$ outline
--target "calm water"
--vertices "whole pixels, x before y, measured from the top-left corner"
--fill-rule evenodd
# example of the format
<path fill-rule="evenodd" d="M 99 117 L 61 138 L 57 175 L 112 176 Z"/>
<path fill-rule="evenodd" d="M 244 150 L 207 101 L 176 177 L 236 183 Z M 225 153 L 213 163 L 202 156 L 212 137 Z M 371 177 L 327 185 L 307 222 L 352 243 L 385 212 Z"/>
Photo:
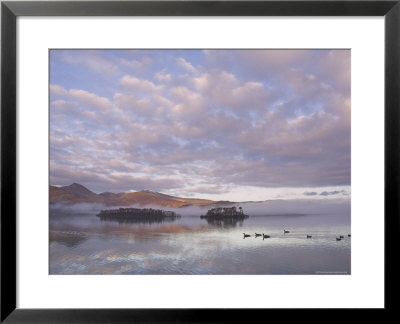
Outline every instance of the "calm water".
<path fill-rule="evenodd" d="M 351 238 L 347 237 L 350 232 L 350 215 L 346 213 L 338 213 L 303 215 L 286 215 L 252 216 L 240 223 L 211 224 L 197 216 L 184 216 L 172 222 L 156 223 L 121 223 L 109 221 L 101 221 L 94 213 L 59 215 L 53 213 L 50 218 L 50 274 L 350 274 Z M 254 232 L 269 234 L 271 238 L 254 237 Z M 335 240 L 340 234 L 346 237 L 340 241 Z M 244 239 L 243 232 L 253 235 Z M 283 229 L 289 230 L 290 234 L 284 234 Z M 311 239 L 306 238 L 307 234 L 313 235 Z"/>

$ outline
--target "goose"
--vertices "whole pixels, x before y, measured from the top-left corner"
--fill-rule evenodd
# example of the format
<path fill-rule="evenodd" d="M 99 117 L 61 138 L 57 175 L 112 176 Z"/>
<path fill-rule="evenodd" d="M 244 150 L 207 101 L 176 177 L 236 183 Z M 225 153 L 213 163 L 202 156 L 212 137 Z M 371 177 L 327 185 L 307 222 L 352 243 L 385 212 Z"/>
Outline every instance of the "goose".
<path fill-rule="evenodd" d="M 291 232 L 287 230 L 284 230 L 284 234 L 289 233 Z"/>
<path fill-rule="evenodd" d="M 348 234 L 348 237 L 351 237 L 351 234 Z"/>
<path fill-rule="evenodd" d="M 338 236 L 342 239 L 345 237 L 341 235 L 342 236 Z"/>
<path fill-rule="evenodd" d="M 255 232 L 255 237 L 263 236 L 261 235 L 263 234 L 256 233 Z"/>
<path fill-rule="evenodd" d="M 243 233 L 244 237 L 242 238 L 250 237 L 252 235 Z"/>
<path fill-rule="evenodd" d="M 336 241 L 341 241 L 341 238 L 336 238 Z"/>
<path fill-rule="evenodd" d="M 307 238 L 312 238 L 312 236 L 311 235 L 307 235 Z"/>
<path fill-rule="evenodd" d="M 262 236 L 263 236 L 263 240 L 266 238 L 270 238 L 270 236 L 263 233 Z"/>

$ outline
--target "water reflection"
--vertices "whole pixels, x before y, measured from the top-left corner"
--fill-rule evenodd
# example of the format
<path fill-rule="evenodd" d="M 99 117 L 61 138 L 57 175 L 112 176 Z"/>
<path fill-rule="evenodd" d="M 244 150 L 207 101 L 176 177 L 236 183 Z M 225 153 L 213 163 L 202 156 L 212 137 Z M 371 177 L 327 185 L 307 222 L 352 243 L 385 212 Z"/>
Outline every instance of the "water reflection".
<path fill-rule="evenodd" d="M 221 220 L 211 219 L 202 220 L 199 216 L 193 217 L 183 216 L 170 222 L 124 222 L 101 220 L 94 213 L 90 215 L 68 215 L 57 217 L 50 217 L 50 273 L 55 274 L 303 274 L 350 273 L 350 253 L 351 239 L 348 235 L 350 231 L 350 216 L 345 214 L 289 216 L 253 216 L 245 220 L 226 218 Z M 264 233 L 270 235 L 269 239 L 255 238 L 255 233 Z M 251 234 L 251 238 L 243 239 L 243 233 Z M 341 235 L 345 237 L 339 242 L 335 239 Z M 291 232 L 284 235 L 283 229 Z M 306 235 L 312 235 L 311 239 Z"/>
<path fill-rule="evenodd" d="M 116 222 L 120 224 L 153 224 L 170 223 L 175 221 L 181 217 L 177 215 L 175 216 L 162 216 L 156 217 L 158 216 L 148 217 L 144 216 L 142 217 L 138 216 L 132 217 L 127 217 L 111 215 L 100 215 L 102 216 L 98 216 L 103 223 L 103 221 L 108 222 Z"/>
<path fill-rule="evenodd" d="M 74 248 L 86 241 L 89 238 L 86 234 L 78 232 L 73 232 L 55 231 L 51 231 L 50 234 L 50 242 L 56 242 L 61 244 L 69 248 Z"/>
<path fill-rule="evenodd" d="M 217 219 L 218 218 L 207 218 L 206 220 L 208 224 L 209 225 L 214 227 L 223 228 L 233 228 L 238 226 L 239 225 L 240 227 L 244 225 L 243 224 L 244 220 L 235 218 L 235 217 L 229 218 L 231 217 L 226 217 L 222 219 L 221 218 Z"/>

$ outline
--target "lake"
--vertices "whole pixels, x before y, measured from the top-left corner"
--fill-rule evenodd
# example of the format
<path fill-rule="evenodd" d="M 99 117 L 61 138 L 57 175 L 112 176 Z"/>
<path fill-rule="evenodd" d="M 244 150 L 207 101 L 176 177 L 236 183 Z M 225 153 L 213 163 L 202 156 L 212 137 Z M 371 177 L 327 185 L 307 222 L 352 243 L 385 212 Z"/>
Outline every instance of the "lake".
<path fill-rule="evenodd" d="M 174 221 L 147 223 L 119 223 L 115 221 L 101 221 L 93 210 L 82 212 L 50 211 L 50 246 L 49 250 L 50 264 L 49 274 L 168 274 L 191 274 L 195 275 L 204 274 L 260 275 L 271 274 L 351 274 L 351 259 L 350 212 L 349 204 L 335 206 L 331 204 L 328 208 L 306 208 L 308 204 L 300 204 L 296 213 L 296 202 L 283 213 L 278 214 L 276 210 L 258 205 L 248 219 L 241 222 L 211 223 L 199 218 L 200 214 L 192 210 Z M 255 237 L 255 232 L 269 234 L 270 238 Z M 335 239 L 341 235 L 345 237 L 340 242 Z M 252 235 L 245 239 L 243 233 Z M 284 235 L 284 229 L 291 232 Z"/>

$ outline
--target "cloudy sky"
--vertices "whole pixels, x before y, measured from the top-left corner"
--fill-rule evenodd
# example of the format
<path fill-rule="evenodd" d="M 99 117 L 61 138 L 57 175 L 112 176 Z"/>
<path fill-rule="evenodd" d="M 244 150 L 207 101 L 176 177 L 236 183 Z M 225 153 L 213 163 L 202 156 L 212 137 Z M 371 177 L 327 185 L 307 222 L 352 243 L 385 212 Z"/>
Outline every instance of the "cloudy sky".
<path fill-rule="evenodd" d="M 350 69 L 351 55 L 349 50 L 50 50 L 50 184 L 55 185 L 68 185 L 77 181 L 95 192 L 139 191 L 145 189 L 181 196 L 242 201 L 300 197 L 309 198 L 350 197 L 350 127 L 351 113 L 350 90 Z"/>

